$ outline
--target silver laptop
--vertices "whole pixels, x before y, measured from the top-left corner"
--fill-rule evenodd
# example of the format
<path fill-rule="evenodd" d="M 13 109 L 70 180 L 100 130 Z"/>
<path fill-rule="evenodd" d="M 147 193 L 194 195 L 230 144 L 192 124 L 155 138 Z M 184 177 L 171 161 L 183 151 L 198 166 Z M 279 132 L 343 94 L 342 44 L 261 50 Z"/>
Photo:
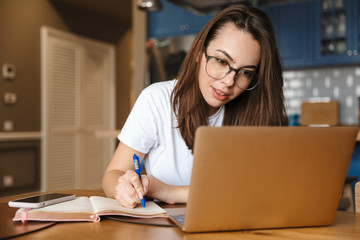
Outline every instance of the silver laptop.
<path fill-rule="evenodd" d="M 184 214 L 170 215 L 170 217 L 183 231 L 192 232 L 238 230 L 315 226 L 331 225 L 334 219 L 354 147 L 358 131 L 357 127 L 200 127 L 196 133 L 194 147 L 194 159 L 188 201 Z"/>

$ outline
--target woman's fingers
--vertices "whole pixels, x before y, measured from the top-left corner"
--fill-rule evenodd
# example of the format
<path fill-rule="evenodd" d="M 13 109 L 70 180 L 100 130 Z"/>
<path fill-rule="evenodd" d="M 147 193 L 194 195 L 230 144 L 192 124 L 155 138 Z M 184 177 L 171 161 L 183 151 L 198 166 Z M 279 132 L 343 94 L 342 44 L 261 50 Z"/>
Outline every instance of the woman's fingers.
<path fill-rule="evenodd" d="M 118 184 L 116 188 L 116 194 L 115 199 L 116 199 L 124 206 L 129 208 L 133 208 L 139 204 L 141 199 L 145 196 L 147 190 L 149 185 L 149 178 L 145 175 L 142 176 L 142 180 L 140 180 L 139 176 L 132 170 L 128 170 L 127 172 L 118 179 Z"/>
<path fill-rule="evenodd" d="M 127 179 L 119 178 L 118 184 L 116 188 L 116 194 L 115 198 L 124 206 L 127 207 L 132 208 L 136 206 L 138 202 L 138 196 L 136 190 L 125 180 Z"/>
<path fill-rule="evenodd" d="M 144 194 L 145 195 L 147 194 L 150 184 L 150 178 L 146 175 L 142 175 L 142 183 Z"/>

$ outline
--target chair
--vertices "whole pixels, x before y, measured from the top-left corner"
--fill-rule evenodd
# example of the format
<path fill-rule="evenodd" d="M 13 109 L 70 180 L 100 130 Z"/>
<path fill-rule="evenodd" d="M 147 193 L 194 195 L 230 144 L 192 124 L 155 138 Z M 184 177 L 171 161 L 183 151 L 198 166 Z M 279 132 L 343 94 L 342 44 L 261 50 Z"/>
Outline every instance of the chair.
<path fill-rule="evenodd" d="M 357 182 L 358 178 L 353 176 L 347 176 L 345 181 L 344 184 L 342 194 L 339 202 L 338 209 L 338 210 L 342 211 L 346 211 L 353 212 L 355 211 L 354 206 L 355 208 L 354 199 L 354 194 L 353 183 L 356 182 Z"/>
<path fill-rule="evenodd" d="M 355 208 L 357 213 L 360 213 L 360 181 L 356 183 L 355 186 Z"/>

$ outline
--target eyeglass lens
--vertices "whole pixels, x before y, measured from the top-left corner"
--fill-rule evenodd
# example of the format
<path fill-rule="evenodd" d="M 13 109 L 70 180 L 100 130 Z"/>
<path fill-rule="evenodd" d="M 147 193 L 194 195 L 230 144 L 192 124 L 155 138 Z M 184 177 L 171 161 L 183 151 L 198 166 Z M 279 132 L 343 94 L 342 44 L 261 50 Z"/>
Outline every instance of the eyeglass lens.
<path fill-rule="evenodd" d="M 228 74 L 231 72 L 231 68 L 227 62 L 217 58 L 213 57 L 209 57 L 206 66 L 206 71 L 209 76 L 215 79 L 222 79 Z M 255 72 L 251 71 L 243 70 L 242 69 L 237 73 L 235 82 L 238 87 L 245 90 L 250 90 L 254 88 L 257 84 L 258 82 L 257 75 Z"/>

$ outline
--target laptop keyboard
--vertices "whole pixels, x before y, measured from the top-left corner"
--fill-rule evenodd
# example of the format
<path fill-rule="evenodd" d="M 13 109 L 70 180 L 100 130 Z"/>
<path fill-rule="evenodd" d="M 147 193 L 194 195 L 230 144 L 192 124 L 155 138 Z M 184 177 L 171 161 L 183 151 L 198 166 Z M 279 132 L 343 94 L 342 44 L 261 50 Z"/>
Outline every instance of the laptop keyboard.
<path fill-rule="evenodd" d="M 185 215 L 171 215 L 171 217 L 181 225 L 184 225 Z"/>

